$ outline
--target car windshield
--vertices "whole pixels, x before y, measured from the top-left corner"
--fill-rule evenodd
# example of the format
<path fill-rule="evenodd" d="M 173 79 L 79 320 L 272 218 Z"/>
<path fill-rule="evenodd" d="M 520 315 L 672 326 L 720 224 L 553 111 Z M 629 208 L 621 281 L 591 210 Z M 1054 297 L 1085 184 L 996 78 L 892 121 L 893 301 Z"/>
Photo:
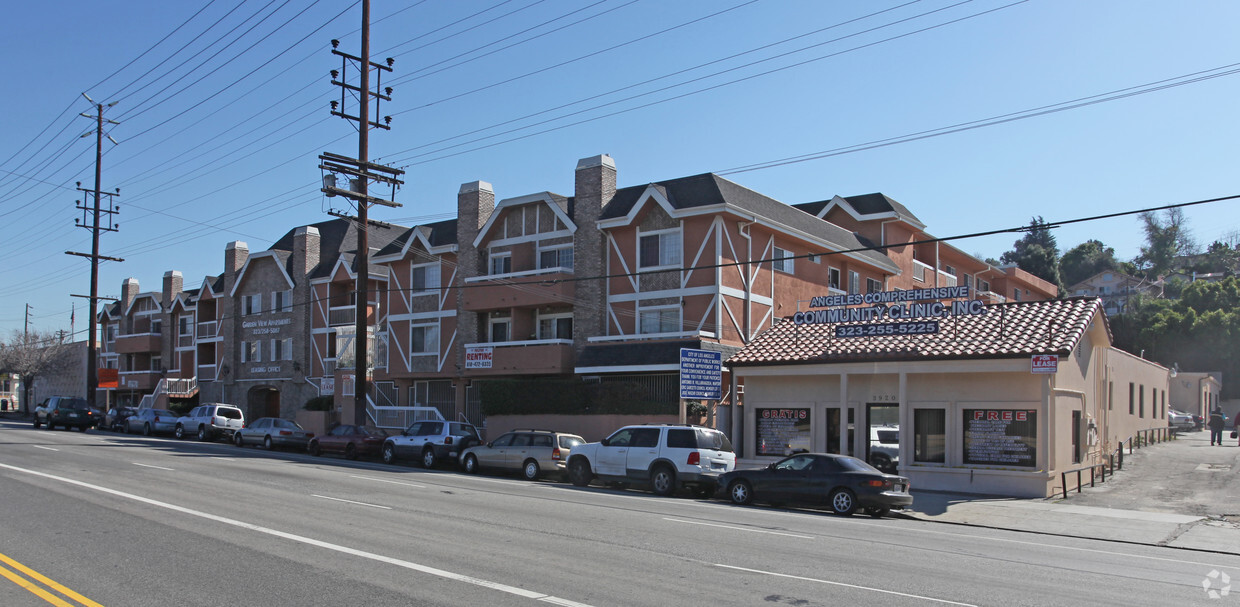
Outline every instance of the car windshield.
<path fill-rule="evenodd" d="M 359 427 L 359 433 L 367 436 L 382 437 L 386 437 L 389 435 L 385 430 L 377 428 L 367 427 Z"/>
<path fill-rule="evenodd" d="M 851 457 L 842 457 L 835 459 L 841 468 L 847 471 L 864 472 L 868 472 L 878 474 L 883 474 L 882 472 L 865 462 L 859 459 Z"/>

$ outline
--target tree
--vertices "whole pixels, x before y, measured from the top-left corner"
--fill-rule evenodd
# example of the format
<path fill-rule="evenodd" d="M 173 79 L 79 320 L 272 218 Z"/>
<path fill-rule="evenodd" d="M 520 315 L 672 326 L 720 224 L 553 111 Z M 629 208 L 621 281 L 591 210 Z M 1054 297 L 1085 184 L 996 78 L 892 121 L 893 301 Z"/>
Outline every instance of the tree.
<path fill-rule="evenodd" d="M 1153 279 L 1164 276 L 1174 269 L 1174 264 L 1176 256 L 1196 254 L 1198 248 L 1187 226 L 1187 219 L 1180 208 L 1166 210 L 1166 220 L 1161 219 L 1156 212 L 1147 212 L 1140 215 L 1146 237 L 1146 245 L 1141 247 L 1141 252 L 1135 261 L 1147 277 Z"/>
<path fill-rule="evenodd" d="M 8 342 L 0 342 L 0 372 L 17 374 L 21 377 L 23 388 L 22 403 L 25 412 L 30 413 L 30 391 L 36 378 L 63 372 L 70 372 L 76 363 L 70 345 L 65 343 L 62 334 L 44 333 L 37 331 L 22 332 L 14 330 Z"/>
<path fill-rule="evenodd" d="M 1234 274 L 1240 266 L 1240 251 L 1221 241 L 1215 241 L 1208 248 L 1201 258 L 1192 266 L 1192 270 L 1199 273 L 1208 273 L 1221 272 Z"/>
<path fill-rule="evenodd" d="M 1120 266 L 1113 248 L 1105 246 L 1102 242 L 1095 239 L 1091 239 L 1067 251 L 1059 261 L 1059 274 L 1064 284 L 1070 286 L 1104 271 L 1111 270 L 1118 270 Z"/>
<path fill-rule="evenodd" d="M 1050 232 L 1051 226 L 1040 216 L 1032 218 L 1024 236 L 1017 240 L 1012 251 L 1005 252 L 1000 259 L 1005 264 L 1015 263 L 1018 267 L 1055 285 L 1061 293 L 1065 291 L 1059 272 L 1059 250 L 1054 235 Z"/>

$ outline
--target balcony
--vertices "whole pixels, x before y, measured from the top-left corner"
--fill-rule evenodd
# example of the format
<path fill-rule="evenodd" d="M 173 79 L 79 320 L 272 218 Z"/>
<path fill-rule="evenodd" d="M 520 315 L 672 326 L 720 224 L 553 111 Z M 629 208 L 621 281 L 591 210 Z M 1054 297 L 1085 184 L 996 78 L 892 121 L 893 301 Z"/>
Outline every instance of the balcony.
<path fill-rule="evenodd" d="M 217 378 L 217 366 L 213 364 L 211 365 L 199 365 L 197 368 L 197 376 L 200 381 L 215 381 Z"/>
<path fill-rule="evenodd" d="M 567 280 L 573 277 L 571 271 L 564 268 L 551 268 L 547 269 L 496 275 L 491 275 L 469 278 L 464 281 L 470 286 L 462 290 L 463 299 L 462 308 L 468 311 L 481 311 L 498 309 L 570 304 L 574 301 L 576 283 L 571 281 L 563 282 L 553 282 L 557 280 Z M 505 284 L 508 282 L 524 283 L 519 285 Z"/>
<path fill-rule="evenodd" d="M 915 281 L 926 283 L 926 276 L 928 272 L 932 273 L 935 271 L 933 267 L 918 260 L 912 260 L 913 268 L 913 276 Z"/>
<path fill-rule="evenodd" d="M 219 337 L 218 328 L 220 324 L 216 321 L 210 321 L 206 322 L 199 322 L 197 328 L 197 339 L 209 339 Z"/>
<path fill-rule="evenodd" d="M 149 370 L 147 371 L 124 371 L 119 373 L 119 388 L 133 390 L 153 390 L 162 376 L 162 371 Z"/>
<path fill-rule="evenodd" d="M 159 353 L 161 349 L 161 335 L 157 333 L 146 333 L 142 334 L 122 335 L 118 337 L 115 346 L 115 352 L 122 354 L 151 353 Z"/>
<path fill-rule="evenodd" d="M 179 348 L 192 347 L 195 343 L 195 339 L 193 335 L 178 335 L 177 347 Z"/>
<path fill-rule="evenodd" d="M 343 307 L 330 307 L 328 313 L 329 326 L 350 326 L 356 324 L 356 306 L 345 306 Z"/>
<path fill-rule="evenodd" d="M 465 377 L 557 374 L 572 373 L 574 365 L 574 353 L 572 340 L 532 340 L 524 341 L 466 344 L 465 348 L 481 348 L 490 347 L 492 351 L 491 368 L 470 368 L 464 370 Z"/>

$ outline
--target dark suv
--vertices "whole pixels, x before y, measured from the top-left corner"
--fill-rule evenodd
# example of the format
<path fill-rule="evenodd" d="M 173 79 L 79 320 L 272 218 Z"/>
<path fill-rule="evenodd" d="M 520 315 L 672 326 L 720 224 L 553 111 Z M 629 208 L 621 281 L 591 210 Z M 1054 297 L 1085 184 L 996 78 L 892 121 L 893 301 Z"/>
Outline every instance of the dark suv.
<path fill-rule="evenodd" d="M 60 425 L 66 429 L 75 427 L 83 432 L 102 423 L 101 417 L 92 410 L 85 399 L 76 397 L 52 397 L 36 408 L 33 424 L 34 428 L 40 428 L 44 423 L 49 431 Z"/>
<path fill-rule="evenodd" d="M 472 424 L 442 420 L 416 421 L 398 435 L 386 438 L 381 451 L 383 462 L 391 464 L 402 458 L 419 457 L 424 468 L 433 469 L 439 461 L 457 461 L 462 450 L 481 443 L 478 431 Z"/>

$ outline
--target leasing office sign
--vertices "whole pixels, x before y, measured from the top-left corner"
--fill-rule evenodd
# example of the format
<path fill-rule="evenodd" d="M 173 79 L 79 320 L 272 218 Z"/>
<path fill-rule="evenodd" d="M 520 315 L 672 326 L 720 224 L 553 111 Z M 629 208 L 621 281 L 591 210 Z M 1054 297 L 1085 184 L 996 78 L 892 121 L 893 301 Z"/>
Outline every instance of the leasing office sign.
<path fill-rule="evenodd" d="M 899 321 L 894 323 L 868 324 L 836 327 L 836 337 L 843 337 L 936 333 L 940 330 L 937 319 L 958 316 L 986 314 L 984 301 L 970 299 L 970 288 L 966 285 L 953 287 L 884 291 L 870 293 L 813 297 L 810 302 L 810 308 L 824 308 L 795 313 L 792 319 L 795 324 L 876 323 L 883 321 Z M 941 300 L 958 300 L 948 302 Z"/>

